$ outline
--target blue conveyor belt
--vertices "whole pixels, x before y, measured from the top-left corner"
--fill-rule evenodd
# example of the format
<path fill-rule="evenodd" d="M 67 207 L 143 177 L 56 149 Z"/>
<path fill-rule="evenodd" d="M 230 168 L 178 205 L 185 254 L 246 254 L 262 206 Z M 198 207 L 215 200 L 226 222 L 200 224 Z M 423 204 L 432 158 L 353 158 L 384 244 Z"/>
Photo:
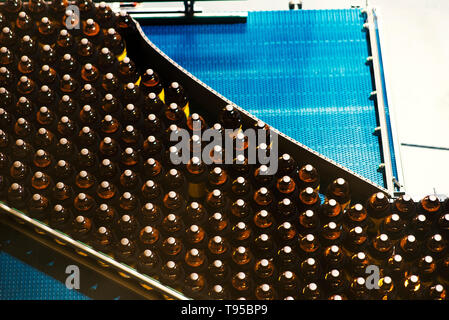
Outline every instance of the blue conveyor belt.
<path fill-rule="evenodd" d="M 358 9 L 341 10 L 309 10 L 249 12 L 247 24 L 176 25 L 144 26 L 143 29 L 147 36 L 170 57 L 201 80 L 234 102 L 286 134 L 384 187 L 383 174 L 377 171 L 381 158 L 381 146 L 378 138 L 372 134 L 377 125 L 375 107 L 369 96 L 372 89 L 369 67 L 365 63 L 368 53 L 368 44 L 362 29 L 364 21 Z"/>
<path fill-rule="evenodd" d="M 48 275 L 35 269 L 29 265 L 12 256 L 7 253 L 0 251 L 0 300 L 84 300 L 89 298 L 75 290 L 68 290 L 65 285 Z"/>

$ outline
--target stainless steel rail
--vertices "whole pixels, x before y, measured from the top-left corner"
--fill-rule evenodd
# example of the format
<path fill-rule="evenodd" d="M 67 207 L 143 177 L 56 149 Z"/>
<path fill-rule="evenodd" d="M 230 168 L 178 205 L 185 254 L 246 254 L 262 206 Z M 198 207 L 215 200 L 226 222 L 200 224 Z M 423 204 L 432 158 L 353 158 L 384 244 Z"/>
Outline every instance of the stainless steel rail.
<path fill-rule="evenodd" d="M 386 108 L 388 108 L 385 91 L 382 70 L 380 44 L 378 41 L 378 24 L 375 8 L 368 8 L 363 11 L 367 14 L 367 19 L 364 27 L 367 28 L 369 35 L 371 54 L 370 60 L 372 64 L 374 81 L 375 81 L 375 91 L 371 94 L 375 95 L 378 118 L 383 158 L 383 168 L 380 168 L 384 171 L 386 183 L 386 188 L 389 194 L 393 196 L 402 193 L 402 187 L 400 183 L 402 182 L 402 170 L 400 164 L 398 149 L 394 150 L 390 150 L 390 142 L 391 142 L 395 145 L 395 131 L 392 130 L 393 141 L 390 140 L 388 122 L 387 124 Z M 397 180 L 394 175 L 393 171 L 392 152 L 395 152 L 396 164 L 395 162 L 398 174 Z M 391 113 L 390 114 L 390 122 L 393 121 Z M 392 123 L 390 123 L 390 127 L 394 128 Z"/>
<path fill-rule="evenodd" d="M 183 300 L 191 300 L 181 293 L 169 287 L 162 284 L 158 281 L 137 271 L 137 270 L 119 262 L 107 255 L 102 253 L 83 243 L 75 240 L 63 233 L 53 229 L 39 221 L 31 218 L 17 209 L 12 208 L 3 202 L 0 201 L 0 212 L 6 213 L 24 223 L 37 229 L 41 232 L 53 238 L 63 242 L 77 250 L 87 254 L 87 255 L 100 261 L 114 268 L 118 271 L 122 272 L 154 289 L 159 291 L 174 299 Z"/>

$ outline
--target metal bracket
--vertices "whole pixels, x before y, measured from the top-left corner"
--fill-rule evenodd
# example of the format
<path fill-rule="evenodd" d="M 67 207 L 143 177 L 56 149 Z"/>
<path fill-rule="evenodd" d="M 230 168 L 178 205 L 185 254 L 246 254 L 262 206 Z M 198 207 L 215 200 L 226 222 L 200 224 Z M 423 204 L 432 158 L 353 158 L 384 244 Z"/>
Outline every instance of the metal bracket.
<path fill-rule="evenodd" d="M 398 165 L 397 158 L 395 163 L 399 177 L 395 177 L 393 171 L 392 149 L 390 150 L 391 142 L 394 146 L 395 140 L 393 134 L 390 140 L 389 126 L 387 118 L 387 110 L 388 106 L 386 98 L 382 69 L 380 51 L 380 46 L 378 39 L 377 28 L 378 30 L 377 19 L 375 9 L 371 8 L 362 9 L 362 14 L 366 14 L 366 21 L 363 26 L 364 31 L 366 31 L 369 37 L 371 51 L 371 55 L 367 58 L 366 62 L 372 69 L 375 88 L 369 98 L 374 100 L 376 105 L 379 122 L 379 126 L 373 132 L 379 136 L 381 140 L 383 161 L 378 167 L 384 172 L 386 183 L 386 188 L 392 196 L 403 194 L 403 187 L 400 181 L 402 181 L 401 169 Z M 399 155 L 395 153 L 396 159 Z"/>
<path fill-rule="evenodd" d="M 199 1 L 191 0 L 171 0 L 167 1 L 154 1 L 126 2 L 114 2 L 110 4 L 112 9 L 117 10 L 124 10 L 131 16 L 140 22 L 147 24 L 159 24 L 214 23 L 243 23 L 247 21 L 248 12 L 242 11 L 227 11 L 226 6 L 222 4 L 218 4 L 215 12 L 206 12 L 194 4 Z M 232 0 L 235 1 L 242 1 L 240 0 Z M 163 6 L 160 5 L 162 2 Z"/>
<path fill-rule="evenodd" d="M 185 11 L 185 15 L 189 17 L 193 16 L 194 12 L 194 5 L 195 1 L 193 0 L 184 0 Z"/>

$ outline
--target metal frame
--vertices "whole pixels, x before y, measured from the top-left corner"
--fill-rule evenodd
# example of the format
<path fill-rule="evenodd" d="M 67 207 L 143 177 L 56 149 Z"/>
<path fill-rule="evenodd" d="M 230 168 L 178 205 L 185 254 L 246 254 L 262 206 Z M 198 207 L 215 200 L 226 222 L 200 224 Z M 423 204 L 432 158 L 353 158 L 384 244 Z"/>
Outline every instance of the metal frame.
<path fill-rule="evenodd" d="M 84 253 L 91 257 L 104 263 L 112 267 L 118 271 L 122 272 L 139 281 L 146 284 L 151 287 L 174 299 L 183 300 L 191 300 L 181 293 L 161 283 L 153 278 L 138 272 L 137 270 L 119 262 L 107 255 L 98 251 L 87 245 L 79 241 L 73 239 L 67 235 L 61 232 L 51 228 L 45 224 L 37 220 L 31 218 L 17 209 L 12 208 L 0 200 L 0 209 L 4 212 L 24 223 L 38 230 L 44 234 L 65 243 L 71 247 Z"/>
<path fill-rule="evenodd" d="M 129 297 L 124 290 L 134 293 L 136 298 L 143 298 L 149 300 L 163 299 L 163 295 L 158 291 L 145 289 L 136 281 L 131 281 L 118 274 L 116 270 L 112 268 L 102 266 L 99 262 L 85 257 L 78 254 L 70 247 L 61 245 L 52 239 L 38 233 L 27 225 L 18 223 L 8 215 L 0 215 L 0 229 L 3 227 L 16 232 L 34 246 L 39 246 L 39 256 L 48 254 L 59 257 L 64 258 L 82 268 L 81 270 L 89 270 L 92 275 L 105 277 L 103 281 L 109 281 L 114 287 L 114 292 L 107 291 L 107 294 L 118 295 L 122 298 L 122 293 L 125 294 L 125 300 Z M 103 298 L 96 289 L 91 295 L 90 289 L 83 286 L 78 291 L 92 298 L 97 297 Z M 8 249 L 1 249 L 6 252 L 21 260 L 23 258 L 13 250 L 12 252 L 8 245 Z M 42 271 L 42 265 L 33 263 L 37 260 L 33 259 L 32 267 Z M 18 244 L 15 236 L 13 247 L 17 248 L 18 245 L 23 245 L 23 240 L 19 240 Z M 46 248 L 49 253 L 43 252 L 40 248 Z M 55 277 L 59 281 L 64 281 L 64 278 L 59 278 Z M 83 279 L 86 279 L 89 275 L 83 275 Z M 99 292 L 104 292 L 104 287 Z M 54 277 L 52 273 L 47 274 Z M 29 248 L 23 247 L 24 250 Z M 67 275 L 64 272 L 64 277 Z M 88 277 L 87 281 L 91 280 Z"/>
<path fill-rule="evenodd" d="M 402 168 L 400 158 L 400 152 L 398 146 L 398 141 L 394 123 L 394 115 L 390 111 L 390 129 L 389 129 L 386 116 L 386 108 L 388 108 L 388 104 L 383 74 L 383 67 L 381 63 L 381 51 L 378 31 L 379 27 L 376 12 L 374 8 L 366 8 L 362 12 L 368 14 L 364 27 L 368 30 L 371 52 L 371 56 L 368 60 L 372 63 L 375 91 L 371 94 L 375 98 L 379 123 L 377 130 L 380 134 L 383 158 L 384 162 L 381 168 L 384 171 L 386 183 L 386 188 L 391 196 L 396 196 L 404 193 L 402 182 L 403 182 Z M 397 177 L 395 177 L 393 171 L 392 152 L 395 152 L 395 165 L 397 169 Z M 392 142 L 394 150 L 390 150 L 390 142 Z M 390 141 L 389 131 L 391 128 L 391 133 L 392 141 Z"/>

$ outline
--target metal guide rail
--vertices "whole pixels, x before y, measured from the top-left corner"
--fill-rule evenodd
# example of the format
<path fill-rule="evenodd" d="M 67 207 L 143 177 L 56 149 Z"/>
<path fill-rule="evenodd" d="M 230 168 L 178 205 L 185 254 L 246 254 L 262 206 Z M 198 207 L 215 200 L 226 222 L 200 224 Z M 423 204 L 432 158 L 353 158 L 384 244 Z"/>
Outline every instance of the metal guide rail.
<path fill-rule="evenodd" d="M 139 272 L 133 268 L 117 261 L 107 255 L 95 250 L 91 247 L 79 241 L 74 240 L 69 236 L 57 230 L 51 228 L 45 224 L 37 220 L 31 218 L 22 212 L 12 208 L 0 201 L 0 208 L 4 213 L 8 214 L 18 222 L 33 227 L 35 231 L 44 236 L 52 238 L 62 244 L 68 245 L 77 251 L 83 253 L 87 256 L 95 259 L 109 266 L 146 285 L 155 290 L 157 290 L 173 299 L 184 300 L 189 300 L 189 298 L 177 291 L 169 287 L 162 284 L 158 281 L 150 277 Z"/>
<path fill-rule="evenodd" d="M 88 258 L 84 255 L 77 254 L 73 248 L 67 245 L 62 245 L 56 241 L 30 225 L 17 222 L 17 218 L 9 215 L 0 215 L 0 260 L 2 264 L 1 269 L 5 271 L 0 294 L 0 298 L 9 300 L 14 299 L 86 299 L 113 300 L 157 300 L 170 298 L 157 290 L 148 290 L 147 285 L 131 278 L 124 278 L 112 267 L 105 268 L 103 263 L 94 258 Z M 76 266 L 78 274 L 82 276 L 81 284 L 78 289 L 75 283 L 71 282 L 72 289 L 67 289 L 67 270 L 73 270 Z M 23 281 L 18 284 L 14 281 L 23 277 Z M 36 283 L 45 284 L 36 287 Z"/>
<path fill-rule="evenodd" d="M 370 55 L 367 59 L 367 63 L 370 63 L 374 90 L 371 94 L 371 98 L 374 100 L 378 117 L 379 126 L 375 129 L 375 133 L 379 135 L 381 143 L 383 162 L 378 169 L 384 172 L 386 188 L 390 194 L 396 196 L 404 194 L 401 162 L 396 133 L 394 123 L 393 114 L 389 112 L 389 120 L 387 117 L 388 104 L 384 79 L 380 44 L 378 32 L 378 27 L 376 11 L 374 8 L 362 9 L 362 13 L 366 15 L 366 22 L 364 25 L 368 38 Z"/>

